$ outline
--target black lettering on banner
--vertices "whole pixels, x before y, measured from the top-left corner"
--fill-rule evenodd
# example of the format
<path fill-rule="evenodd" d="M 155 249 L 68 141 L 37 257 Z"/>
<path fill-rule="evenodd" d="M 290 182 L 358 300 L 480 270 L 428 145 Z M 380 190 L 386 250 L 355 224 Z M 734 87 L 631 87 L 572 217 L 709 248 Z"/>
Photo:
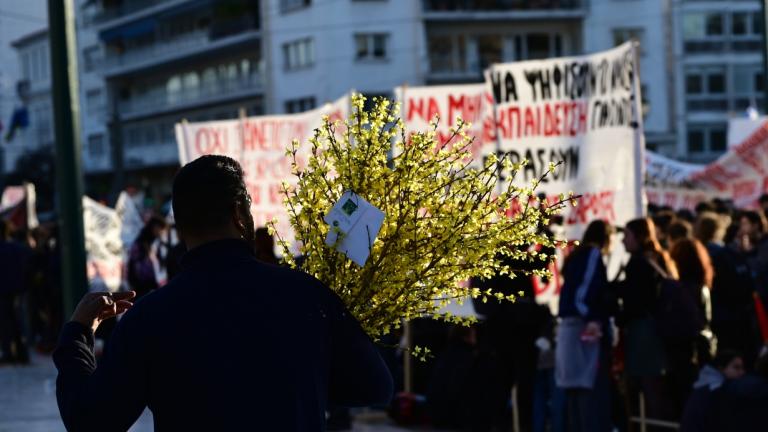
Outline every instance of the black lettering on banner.
<path fill-rule="evenodd" d="M 502 77 L 502 73 L 497 72 L 495 73 L 491 73 L 491 82 L 495 103 L 507 103 L 511 101 L 517 101 L 518 98 L 514 76 L 511 72 L 504 72 Z"/>
<path fill-rule="evenodd" d="M 527 159 L 528 163 L 518 174 L 518 179 L 529 184 L 532 180 L 541 178 L 548 172 L 550 162 L 557 163 L 563 162 L 555 171 L 555 173 L 544 178 L 543 182 L 550 182 L 565 181 L 578 178 L 579 168 L 579 154 L 580 148 L 577 146 L 571 146 L 566 148 L 550 149 L 526 149 L 522 151 L 512 150 L 505 153 L 498 153 L 497 157 L 501 160 L 505 158 L 509 160 L 513 165 L 520 163 L 523 159 Z M 506 172 L 500 172 L 500 180 L 504 181 L 508 178 Z"/>

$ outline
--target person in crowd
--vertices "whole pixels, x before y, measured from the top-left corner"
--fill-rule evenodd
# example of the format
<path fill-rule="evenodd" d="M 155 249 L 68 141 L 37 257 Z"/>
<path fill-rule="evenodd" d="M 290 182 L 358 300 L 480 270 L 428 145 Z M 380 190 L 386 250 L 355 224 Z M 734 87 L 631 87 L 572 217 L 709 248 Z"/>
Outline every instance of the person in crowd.
<path fill-rule="evenodd" d="M 675 242 L 684 239 L 690 239 L 693 235 L 693 229 L 691 223 L 686 220 L 682 219 L 677 219 L 669 225 L 667 231 L 668 243 L 670 251 L 674 246 Z"/>
<path fill-rule="evenodd" d="M 670 253 L 679 272 L 679 284 L 677 288 L 682 290 L 680 298 L 690 307 L 682 309 L 677 319 L 693 326 L 694 332 L 684 336 L 664 339 L 667 363 L 666 376 L 671 396 L 672 408 L 677 415 L 681 415 L 696 375 L 700 357 L 706 360 L 709 353 L 709 346 L 701 343 L 702 333 L 707 324 L 707 316 L 709 293 L 709 287 L 712 286 L 713 271 L 709 255 L 705 247 L 697 240 L 685 238 L 673 243 Z"/>
<path fill-rule="evenodd" d="M 608 277 L 603 258 L 610 253 L 613 226 L 602 220 L 595 220 L 587 227 L 581 243 L 566 259 L 562 272 L 564 279 L 559 301 L 559 314 L 561 321 L 558 330 L 556 353 L 556 381 L 559 387 L 566 389 L 568 432 L 611 431 L 610 408 L 610 359 L 611 339 L 608 306 L 606 300 L 608 296 Z"/>
<path fill-rule="evenodd" d="M 711 328 L 716 338 L 718 350 L 733 350 L 742 353 L 748 364 L 755 359 L 756 353 L 753 320 L 754 314 L 752 293 L 754 289 L 752 279 L 745 261 L 732 249 L 725 247 L 724 240 L 726 221 L 722 216 L 713 212 L 705 212 L 699 215 L 695 228 L 695 237 L 705 245 L 710 257 L 714 274 L 711 286 L 712 315 Z"/>
<path fill-rule="evenodd" d="M 653 318 L 657 308 L 659 287 L 665 278 L 677 279 L 677 270 L 673 261 L 667 252 L 662 249 L 656 237 L 656 227 L 650 218 L 642 218 L 629 221 L 624 230 L 623 242 L 630 258 L 624 269 L 625 279 L 618 287 L 618 294 L 623 303 L 619 321 L 625 330 L 625 369 L 633 387 L 639 387 L 645 396 L 648 417 L 661 418 L 665 412 L 664 395 L 662 374 L 666 363 L 662 342 L 657 331 Z"/>
<path fill-rule="evenodd" d="M 279 264 L 279 261 L 274 251 L 275 246 L 275 242 L 274 238 L 266 227 L 261 227 L 256 230 L 255 237 L 255 250 L 256 258 L 264 262 L 275 265 Z"/>
<path fill-rule="evenodd" d="M 736 243 L 738 250 L 745 256 L 758 291 L 763 299 L 768 298 L 768 223 L 762 212 L 756 211 L 745 211 L 741 213 L 739 220 L 739 228 Z"/>
<path fill-rule="evenodd" d="M 128 282 L 132 290 L 136 291 L 136 298 L 138 299 L 155 289 L 159 288 L 156 274 L 152 248 L 155 241 L 161 238 L 163 232 L 167 227 L 166 222 L 161 218 L 153 215 L 145 224 L 139 233 L 130 250 L 128 264 Z"/>
<path fill-rule="evenodd" d="M 484 303 L 475 298 L 473 304 L 477 313 L 485 317 L 478 330 L 478 345 L 483 355 L 495 357 L 499 366 L 498 376 L 494 385 L 486 391 L 493 393 L 492 402 L 493 422 L 495 428 L 503 430 L 509 428 L 512 416 L 509 408 L 512 389 L 516 388 L 518 413 L 521 431 L 531 431 L 533 420 L 533 396 L 538 357 L 538 350 L 535 343 L 540 335 L 543 317 L 535 301 L 533 278 L 523 274 L 511 279 L 508 274 L 498 274 L 488 279 L 476 281 L 472 284 L 484 290 L 491 288 L 506 295 L 513 294 L 517 296 L 516 302 L 490 302 Z M 529 271 L 544 267 L 547 263 L 507 259 L 506 265 L 518 271 Z M 544 251 L 548 256 L 552 256 L 554 252 Z"/>
<path fill-rule="evenodd" d="M 126 431 L 148 406 L 152 411 L 156 430 L 240 430 L 254 427 L 267 431 L 320 431 L 325 429 L 325 413 L 329 404 L 344 406 L 386 405 L 392 397 L 393 385 L 391 376 L 372 341 L 344 306 L 339 297 L 319 281 L 302 272 L 261 263 L 253 255 L 254 230 L 248 194 L 241 165 L 227 156 L 203 156 L 180 169 L 173 182 L 173 209 L 180 236 L 189 249 L 183 260 L 183 271 L 162 289 L 153 291 L 131 306 L 132 293 L 88 293 L 79 303 L 70 321 L 65 326 L 53 358 L 58 371 L 57 398 L 61 416 L 68 431 Z M 93 332 L 102 320 L 125 311 L 98 366 L 93 356 Z"/>
<path fill-rule="evenodd" d="M 761 210 L 763 214 L 767 219 L 768 217 L 768 194 L 763 193 L 759 198 L 758 202 Z"/>
<path fill-rule="evenodd" d="M 667 235 L 669 226 L 676 220 L 676 215 L 674 211 L 668 207 L 665 207 L 653 215 L 652 220 L 655 230 L 655 237 L 658 243 L 663 247 L 668 247 L 668 242 Z"/>
<path fill-rule="evenodd" d="M 686 404 L 680 424 L 680 432 L 705 432 L 713 430 L 712 413 L 717 410 L 714 404 L 716 397 L 715 392 L 720 389 L 726 380 L 736 380 L 744 376 L 745 372 L 743 357 L 736 351 L 730 350 L 723 350 L 716 356 L 711 364 L 707 364 L 700 370 L 698 378 L 693 385 L 693 390 Z"/>
<path fill-rule="evenodd" d="M 25 364 L 29 363 L 29 355 L 27 346 L 24 340 L 20 310 L 21 297 L 26 289 L 28 277 L 27 273 L 31 251 L 21 244 L 10 240 L 9 226 L 4 220 L 0 219 L 0 274 L 2 278 L 0 285 L 0 348 L 2 352 L 0 359 L 0 364 L 6 363 Z"/>
<path fill-rule="evenodd" d="M 695 220 L 695 213 L 689 209 L 683 208 L 684 209 L 680 209 L 675 212 L 675 219 L 679 221 L 684 221 L 690 224 L 692 224 Z"/>

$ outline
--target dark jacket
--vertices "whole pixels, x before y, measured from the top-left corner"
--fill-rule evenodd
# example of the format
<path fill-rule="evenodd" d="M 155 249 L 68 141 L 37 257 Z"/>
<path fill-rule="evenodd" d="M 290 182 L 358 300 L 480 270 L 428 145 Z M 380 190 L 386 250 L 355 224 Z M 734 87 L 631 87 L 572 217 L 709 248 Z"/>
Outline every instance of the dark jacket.
<path fill-rule="evenodd" d="M 579 317 L 587 321 L 598 321 L 602 323 L 608 319 L 608 312 L 604 301 L 606 297 L 608 287 L 607 272 L 600 250 L 594 247 L 583 247 L 578 250 L 566 260 L 563 270 L 564 281 L 560 295 L 559 304 L 559 317 Z"/>
<path fill-rule="evenodd" d="M 632 255 L 625 268 L 625 280 L 620 287 L 619 295 L 623 301 L 623 322 L 627 322 L 639 319 L 651 317 L 656 310 L 658 297 L 658 289 L 662 280 L 661 276 L 648 261 L 644 254 L 637 253 Z"/>
<path fill-rule="evenodd" d="M 126 431 L 147 406 L 153 411 L 155 430 L 227 430 L 320 431 L 325 429 L 325 412 L 329 404 L 357 406 L 388 403 L 393 391 L 392 379 L 372 342 L 346 310 L 337 296 L 315 279 L 303 273 L 257 262 L 247 244 L 238 240 L 223 240 L 201 246 L 184 255 L 184 271 L 166 286 L 145 296 L 119 321 L 97 368 L 93 354 L 92 332 L 76 322 L 66 324 L 53 359 L 58 369 L 57 396 L 63 421 L 70 431 Z"/>

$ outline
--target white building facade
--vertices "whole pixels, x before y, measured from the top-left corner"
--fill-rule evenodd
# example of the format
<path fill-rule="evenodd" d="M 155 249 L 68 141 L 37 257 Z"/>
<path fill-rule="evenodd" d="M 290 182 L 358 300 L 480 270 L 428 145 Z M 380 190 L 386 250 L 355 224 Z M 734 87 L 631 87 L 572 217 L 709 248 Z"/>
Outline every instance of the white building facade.
<path fill-rule="evenodd" d="M 16 83 L 16 103 L 6 122 L 4 150 L 5 156 L 5 163 L 4 170 L 9 173 L 14 170 L 19 159 L 26 154 L 42 151 L 48 151 L 53 152 L 54 142 L 54 131 L 51 92 L 51 81 L 50 54 L 48 34 L 46 30 L 40 30 L 17 39 L 12 44 L 17 53 L 17 60 L 20 67 L 20 74 Z M 23 127 L 17 127 L 11 138 L 7 134 L 13 126 L 13 110 L 18 112 L 21 117 L 25 117 Z"/>
<path fill-rule="evenodd" d="M 265 0 L 262 6 L 265 51 L 268 68 L 268 111 L 274 113 L 299 112 L 336 99 L 352 89 L 367 95 L 390 95 L 393 88 L 402 84 L 419 85 L 423 83 L 426 66 L 426 51 L 420 3 L 415 1 L 375 0 L 349 0 L 335 1 L 311 0 Z"/>

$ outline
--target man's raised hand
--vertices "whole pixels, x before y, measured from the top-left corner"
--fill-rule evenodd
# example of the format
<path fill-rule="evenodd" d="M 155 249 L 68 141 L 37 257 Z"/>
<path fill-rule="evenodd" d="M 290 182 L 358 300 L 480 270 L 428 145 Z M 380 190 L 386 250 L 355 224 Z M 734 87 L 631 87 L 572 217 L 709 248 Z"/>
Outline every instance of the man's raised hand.
<path fill-rule="evenodd" d="M 135 297 L 136 293 L 132 291 L 114 293 L 100 292 L 89 293 L 84 296 L 78 304 L 72 316 L 71 320 L 82 324 L 90 328 L 95 332 L 99 325 L 102 321 L 120 314 L 128 310 L 133 304 L 131 300 Z"/>

